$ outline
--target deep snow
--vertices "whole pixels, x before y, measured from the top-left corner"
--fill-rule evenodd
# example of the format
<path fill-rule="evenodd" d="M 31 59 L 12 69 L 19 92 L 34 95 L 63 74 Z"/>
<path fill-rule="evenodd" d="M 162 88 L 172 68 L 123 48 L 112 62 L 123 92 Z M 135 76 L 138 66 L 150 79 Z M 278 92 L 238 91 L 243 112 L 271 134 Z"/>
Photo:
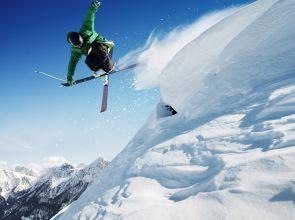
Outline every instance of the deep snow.
<path fill-rule="evenodd" d="M 60 213 L 57 219 L 176 219 L 294 219 L 295 213 L 295 45 L 295 0 L 262 0 L 242 8 L 218 22 L 178 52 L 160 75 L 159 79 L 162 101 L 174 107 L 178 112 L 176 116 L 162 117 L 161 102 L 143 127 L 120 154 L 111 162 L 109 166 L 85 193 L 75 202 Z"/>

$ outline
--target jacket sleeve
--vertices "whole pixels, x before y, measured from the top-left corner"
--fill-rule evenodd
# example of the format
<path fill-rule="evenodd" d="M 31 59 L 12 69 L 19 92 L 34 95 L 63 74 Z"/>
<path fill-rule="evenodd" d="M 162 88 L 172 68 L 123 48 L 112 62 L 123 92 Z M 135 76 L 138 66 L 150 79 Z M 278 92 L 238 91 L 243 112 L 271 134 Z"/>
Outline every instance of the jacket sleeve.
<path fill-rule="evenodd" d="M 68 67 L 67 79 L 69 80 L 73 79 L 73 78 L 77 64 L 81 58 L 82 54 L 79 53 L 73 50 L 71 50 L 71 58 L 69 62 Z"/>
<path fill-rule="evenodd" d="M 80 30 L 81 32 L 88 31 L 86 30 L 91 31 L 93 32 L 94 30 L 94 26 L 95 14 L 100 5 L 99 5 L 94 2 L 93 2 L 88 10 L 84 20 L 84 22 Z"/>

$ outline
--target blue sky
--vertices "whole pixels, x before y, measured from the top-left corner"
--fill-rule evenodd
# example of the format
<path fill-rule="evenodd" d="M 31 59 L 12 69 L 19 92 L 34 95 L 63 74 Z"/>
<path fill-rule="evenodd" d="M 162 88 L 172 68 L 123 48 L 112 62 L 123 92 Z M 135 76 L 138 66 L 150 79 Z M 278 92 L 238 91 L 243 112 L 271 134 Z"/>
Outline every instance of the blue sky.
<path fill-rule="evenodd" d="M 1 43 L 0 72 L 0 161 L 5 161 L 9 163 L 17 163 L 40 162 L 43 157 L 54 156 L 64 157 L 72 162 L 77 163 L 83 162 L 88 163 L 100 156 L 110 160 L 119 153 L 145 121 L 159 100 L 159 92 L 155 89 L 144 91 L 135 91 L 132 85 L 133 76 L 131 71 L 116 75 L 111 77 L 109 105 L 108 111 L 103 114 L 99 114 L 101 100 L 102 84 L 99 80 L 88 83 L 72 88 L 62 88 L 56 81 L 39 76 L 32 72 L 36 68 L 46 72 L 53 73 L 60 77 L 65 78 L 69 56 L 70 48 L 66 41 L 67 32 L 80 29 L 86 11 L 92 1 L 88 0 L 53 0 L 49 1 L 29 0 L 21 1 L 0 1 L 0 16 L 2 32 L 0 36 Z M 247 0 L 185 0 L 181 1 L 167 0 L 161 1 L 157 0 L 141 1 L 136 0 L 118 1 L 107 0 L 102 1 L 102 5 L 97 14 L 95 26 L 96 31 L 108 38 L 115 41 L 116 47 L 113 60 L 117 60 L 125 54 L 143 44 L 154 29 L 159 33 L 164 34 L 179 25 L 191 23 L 199 17 L 210 11 L 222 9 L 229 6 L 252 2 Z M 76 71 L 76 78 L 90 74 L 82 58 Z"/>

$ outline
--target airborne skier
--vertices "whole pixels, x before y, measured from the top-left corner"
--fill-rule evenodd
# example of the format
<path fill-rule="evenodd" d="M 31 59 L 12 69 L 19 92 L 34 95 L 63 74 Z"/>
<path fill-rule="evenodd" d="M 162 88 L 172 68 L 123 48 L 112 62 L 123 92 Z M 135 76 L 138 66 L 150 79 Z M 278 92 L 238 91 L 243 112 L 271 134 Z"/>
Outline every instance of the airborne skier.
<path fill-rule="evenodd" d="M 95 14 L 101 3 L 96 0 L 93 1 L 87 13 L 83 24 L 79 32 L 70 32 L 67 36 L 67 41 L 72 45 L 71 52 L 71 58 L 68 66 L 67 81 L 69 85 L 74 85 L 74 75 L 77 64 L 83 55 L 87 56 L 85 62 L 89 68 L 93 71 L 103 70 L 105 72 L 109 72 L 113 70 L 114 66 L 111 60 L 114 44 L 112 41 L 109 41 L 104 37 L 99 34 L 94 30 L 94 26 Z"/>
<path fill-rule="evenodd" d="M 66 87 L 75 85 L 99 78 L 104 78 L 103 91 L 102 103 L 101 108 L 101 112 L 105 112 L 107 108 L 108 96 L 109 76 L 112 74 L 117 73 L 135 68 L 140 64 L 138 63 L 122 66 L 120 68 L 116 68 L 112 62 L 112 55 L 114 47 L 114 42 L 108 40 L 94 30 L 94 26 L 95 14 L 100 6 L 100 2 L 96 0 L 93 0 L 89 9 L 86 14 L 84 22 L 79 32 L 69 32 L 67 36 L 67 40 L 71 46 L 71 58 L 68 67 L 67 80 L 63 79 L 47 73 L 37 70 L 34 72 L 62 82 L 61 84 Z M 105 72 L 100 74 L 94 73 L 93 75 L 82 78 L 75 81 L 74 79 L 74 75 L 77 64 L 83 55 L 87 56 L 85 62 L 90 69 L 95 72 L 101 70 Z"/>

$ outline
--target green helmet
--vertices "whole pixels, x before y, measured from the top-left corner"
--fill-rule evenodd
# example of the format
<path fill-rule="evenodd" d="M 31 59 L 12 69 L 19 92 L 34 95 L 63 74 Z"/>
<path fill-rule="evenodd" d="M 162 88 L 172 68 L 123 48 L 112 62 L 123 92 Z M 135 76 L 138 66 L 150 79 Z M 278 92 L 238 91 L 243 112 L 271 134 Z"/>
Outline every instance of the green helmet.
<path fill-rule="evenodd" d="M 79 34 L 81 33 L 75 32 L 69 32 L 67 36 L 67 39 L 68 43 L 69 43 L 73 46 L 79 48 L 81 48 L 83 44 L 83 39 L 81 35 Z"/>

